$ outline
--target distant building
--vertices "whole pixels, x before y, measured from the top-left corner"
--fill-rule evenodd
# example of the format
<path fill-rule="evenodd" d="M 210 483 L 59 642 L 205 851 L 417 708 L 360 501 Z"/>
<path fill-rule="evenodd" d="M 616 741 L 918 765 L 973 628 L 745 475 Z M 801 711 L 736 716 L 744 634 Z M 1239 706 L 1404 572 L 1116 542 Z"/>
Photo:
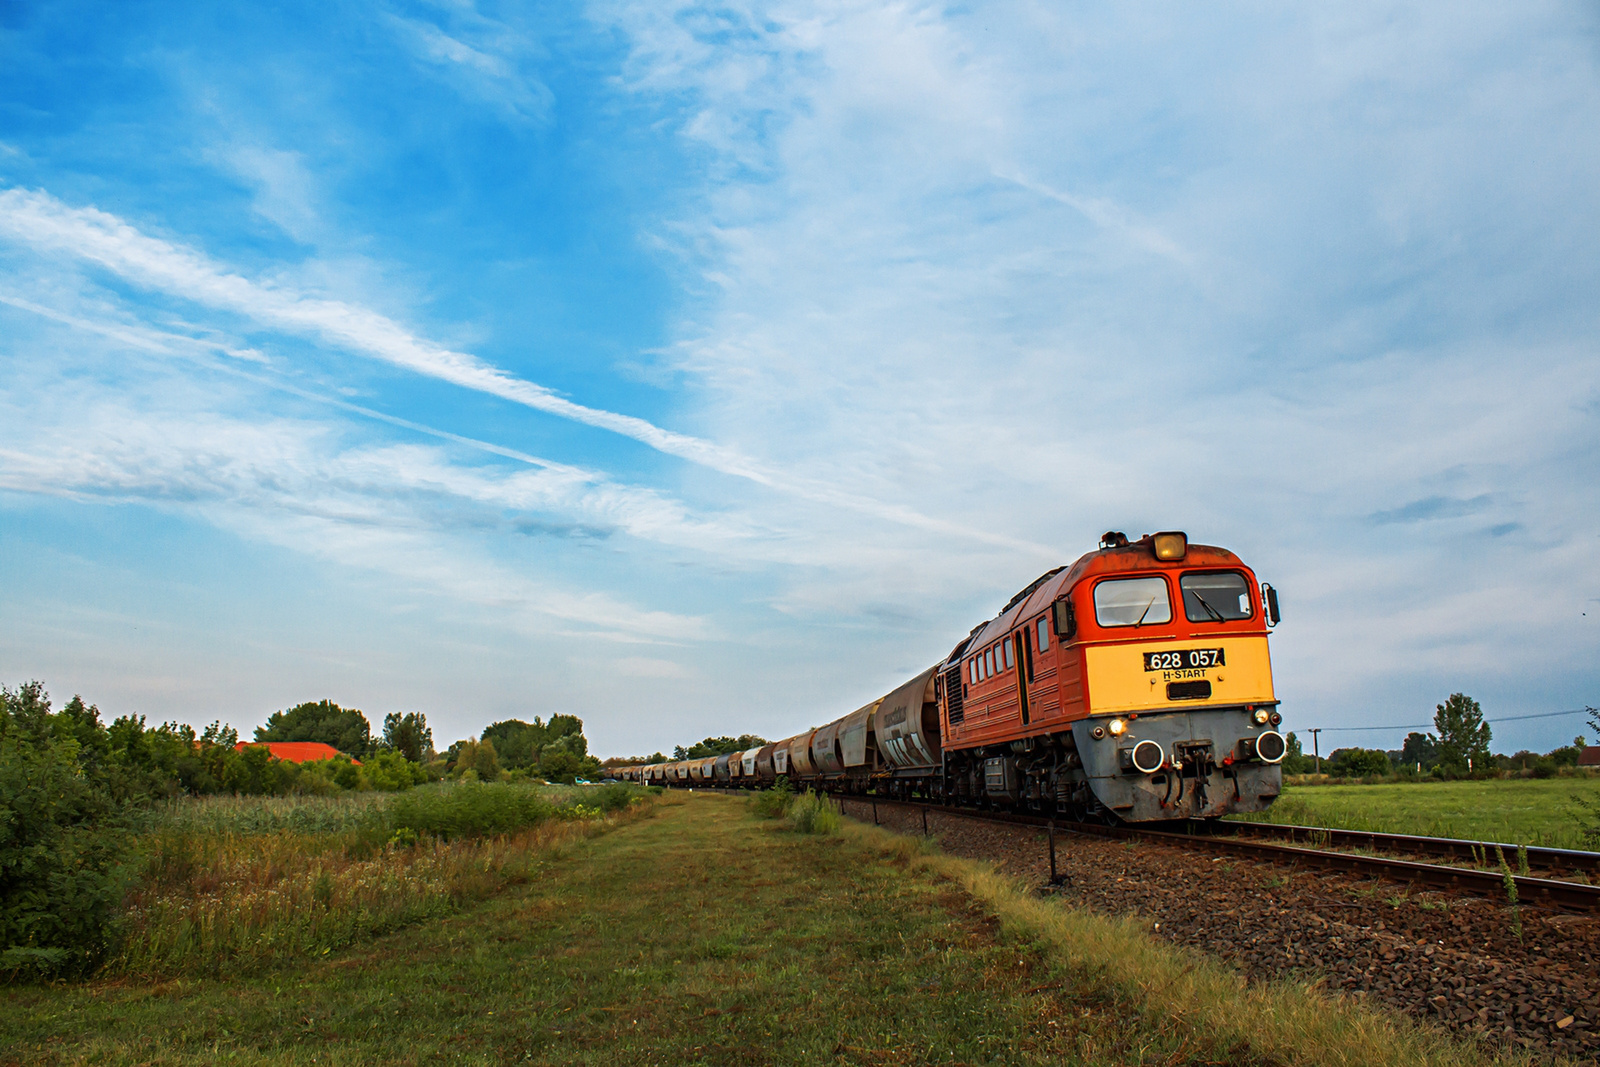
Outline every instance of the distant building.
<path fill-rule="evenodd" d="M 312 762 L 334 758 L 348 758 L 333 746 L 320 742 L 240 742 L 235 745 L 237 751 L 249 747 L 266 747 L 272 756 L 285 762 L 296 763 Z M 352 759 L 352 763 L 360 766 L 360 761 Z"/>
<path fill-rule="evenodd" d="M 1590 745 L 1579 749 L 1577 765 L 1581 767 L 1600 767 L 1600 745 Z"/>

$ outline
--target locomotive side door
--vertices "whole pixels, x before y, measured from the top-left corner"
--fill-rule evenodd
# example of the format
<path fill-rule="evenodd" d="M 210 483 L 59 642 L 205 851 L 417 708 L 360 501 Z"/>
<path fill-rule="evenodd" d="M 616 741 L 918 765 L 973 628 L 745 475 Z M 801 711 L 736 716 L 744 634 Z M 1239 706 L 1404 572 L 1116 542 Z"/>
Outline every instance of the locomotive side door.
<path fill-rule="evenodd" d="M 1016 672 L 1020 711 L 1022 725 L 1030 724 L 1030 714 L 1027 685 L 1030 672 L 1027 667 L 1031 662 L 1031 647 L 1024 635 L 1026 631 L 1014 631 L 1008 639 L 1011 643 Z"/>

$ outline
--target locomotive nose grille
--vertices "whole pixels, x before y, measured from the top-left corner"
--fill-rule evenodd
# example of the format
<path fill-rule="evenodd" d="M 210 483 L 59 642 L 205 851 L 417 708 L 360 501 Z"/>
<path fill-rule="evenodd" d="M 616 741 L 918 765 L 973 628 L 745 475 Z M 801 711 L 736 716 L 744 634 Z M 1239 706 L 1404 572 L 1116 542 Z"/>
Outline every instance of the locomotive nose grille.
<path fill-rule="evenodd" d="M 1212 687 L 1209 679 L 1192 681 L 1172 682 L 1167 684 L 1167 696 L 1169 700 L 1187 700 L 1208 699 L 1212 694 Z"/>

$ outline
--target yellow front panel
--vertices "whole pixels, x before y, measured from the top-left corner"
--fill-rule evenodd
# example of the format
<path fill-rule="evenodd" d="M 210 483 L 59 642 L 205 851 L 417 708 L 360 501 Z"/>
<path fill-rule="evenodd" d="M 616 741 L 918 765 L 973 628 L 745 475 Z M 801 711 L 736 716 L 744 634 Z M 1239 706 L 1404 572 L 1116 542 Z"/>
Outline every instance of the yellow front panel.
<path fill-rule="evenodd" d="M 1222 704 L 1264 703 L 1275 700 L 1267 638 L 1263 636 L 1143 642 L 1134 644 L 1089 646 L 1086 650 L 1087 690 L 1090 714 L 1133 712 Z M 1194 649 L 1222 649 L 1224 662 L 1222 666 L 1145 671 L 1144 666 L 1146 652 L 1188 651 Z M 1201 700 L 1168 700 L 1167 683 L 1202 679 L 1211 682 L 1211 697 Z"/>

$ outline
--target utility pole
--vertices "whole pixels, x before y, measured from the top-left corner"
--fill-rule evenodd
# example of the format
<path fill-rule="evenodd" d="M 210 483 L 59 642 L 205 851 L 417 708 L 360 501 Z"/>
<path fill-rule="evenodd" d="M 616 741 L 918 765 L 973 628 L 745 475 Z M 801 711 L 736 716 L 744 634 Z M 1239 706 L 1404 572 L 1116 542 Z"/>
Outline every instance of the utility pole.
<path fill-rule="evenodd" d="M 1319 740 L 1318 736 L 1321 732 L 1321 728 L 1313 728 L 1308 731 L 1313 735 L 1313 739 L 1316 773 L 1320 774 L 1320 759 Z"/>

